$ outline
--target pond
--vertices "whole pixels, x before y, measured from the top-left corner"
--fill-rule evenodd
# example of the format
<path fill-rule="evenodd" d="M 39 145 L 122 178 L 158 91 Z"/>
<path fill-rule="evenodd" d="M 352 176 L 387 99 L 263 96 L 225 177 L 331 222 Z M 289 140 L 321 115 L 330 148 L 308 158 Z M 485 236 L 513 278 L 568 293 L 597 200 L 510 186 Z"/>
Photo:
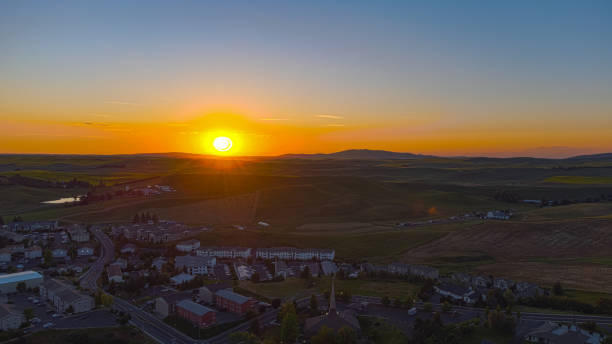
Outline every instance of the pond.
<path fill-rule="evenodd" d="M 60 198 L 55 200 L 45 201 L 44 201 L 40 203 L 49 204 L 58 204 L 71 203 L 79 201 L 82 196 L 83 195 L 80 195 L 72 197 L 68 197 Z"/>

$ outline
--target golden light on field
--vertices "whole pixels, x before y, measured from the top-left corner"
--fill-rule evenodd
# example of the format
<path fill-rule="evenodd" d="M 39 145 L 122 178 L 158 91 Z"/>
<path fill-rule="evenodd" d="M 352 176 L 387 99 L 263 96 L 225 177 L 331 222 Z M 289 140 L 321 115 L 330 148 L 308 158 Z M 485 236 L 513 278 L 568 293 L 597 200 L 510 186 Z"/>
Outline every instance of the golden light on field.
<path fill-rule="evenodd" d="M 219 136 L 221 137 L 216 137 L 213 142 L 213 145 L 216 150 L 220 152 L 224 152 L 229 151 L 232 147 L 233 144 L 231 139 L 227 137 L 223 136 Z"/>

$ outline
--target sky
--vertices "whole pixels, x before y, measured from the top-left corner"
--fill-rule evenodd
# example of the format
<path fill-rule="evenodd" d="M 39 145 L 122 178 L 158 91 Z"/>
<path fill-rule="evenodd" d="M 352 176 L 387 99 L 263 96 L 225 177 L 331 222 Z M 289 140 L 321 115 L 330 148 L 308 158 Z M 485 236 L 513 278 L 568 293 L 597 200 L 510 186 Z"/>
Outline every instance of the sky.
<path fill-rule="evenodd" d="M 288 153 L 327 153 L 356 147 L 441 155 L 528 156 L 559 157 L 612 151 L 612 1 L 253 1 L 0 1 L 0 153 L 58 153 L 101 154 L 163 152 L 217 153 L 211 144 L 215 137 L 226 136 L 234 140 L 229 155 L 274 155 Z"/>

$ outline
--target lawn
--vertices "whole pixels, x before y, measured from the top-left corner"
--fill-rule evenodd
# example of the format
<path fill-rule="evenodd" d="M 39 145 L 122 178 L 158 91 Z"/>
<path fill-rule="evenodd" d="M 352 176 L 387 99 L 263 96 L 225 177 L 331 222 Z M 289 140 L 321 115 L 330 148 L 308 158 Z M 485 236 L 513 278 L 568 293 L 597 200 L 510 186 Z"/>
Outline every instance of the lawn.
<path fill-rule="evenodd" d="M 241 281 L 239 286 L 258 295 L 262 295 L 268 298 L 280 298 L 284 299 L 305 297 L 314 294 L 322 294 L 331 289 L 331 281 L 329 277 L 322 277 L 320 278 L 314 278 L 315 285 L 311 288 L 307 288 L 305 280 L 297 278 L 290 278 L 281 282 L 257 283 L 253 283 L 249 281 Z M 405 299 L 412 297 L 419 290 L 419 285 L 405 281 L 395 280 L 376 280 L 378 281 L 359 279 L 336 279 L 335 287 L 337 291 L 347 291 L 354 295 L 360 295 L 380 297 L 387 296 L 392 299 L 398 298 Z"/>
<path fill-rule="evenodd" d="M 461 343 L 466 344 L 481 344 L 484 339 L 497 344 L 506 344 L 511 342 L 514 336 L 500 333 L 489 328 L 481 327 L 477 327 L 475 331 L 471 334 L 467 336 L 462 339 Z"/>
<path fill-rule="evenodd" d="M 53 344 L 57 343 L 76 344 L 81 344 L 85 343 L 90 344 L 116 343 L 127 344 L 152 344 L 156 343 L 137 329 L 127 326 L 122 326 L 124 327 L 69 330 L 47 330 L 35 333 L 26 337 L 26 343 L 31 344 Z"/>

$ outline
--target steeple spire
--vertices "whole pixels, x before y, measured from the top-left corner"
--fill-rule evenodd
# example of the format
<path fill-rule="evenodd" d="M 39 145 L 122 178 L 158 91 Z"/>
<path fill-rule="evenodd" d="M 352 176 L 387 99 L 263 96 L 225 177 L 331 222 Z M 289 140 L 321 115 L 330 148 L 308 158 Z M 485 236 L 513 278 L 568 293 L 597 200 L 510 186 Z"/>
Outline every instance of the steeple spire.
<path fill-rule="evenodd" d="M 335 293 L 335 286 L 334 288 L 335 280 L 335 274 L 332 278 L 332 282 L 331 289 L 330 297 L 329 314 L 337 314 L 336 308 Z"/>

